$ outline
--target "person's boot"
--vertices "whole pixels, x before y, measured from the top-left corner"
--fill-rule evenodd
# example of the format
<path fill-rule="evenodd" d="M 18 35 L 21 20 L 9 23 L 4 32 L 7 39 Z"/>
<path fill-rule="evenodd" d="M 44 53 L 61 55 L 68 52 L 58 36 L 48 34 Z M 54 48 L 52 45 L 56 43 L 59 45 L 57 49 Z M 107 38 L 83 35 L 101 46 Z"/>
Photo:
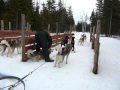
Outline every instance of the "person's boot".
<path fill-rule="evenodd" d="M 45 60 L 45 62 L 54 62 L 54 60 L 52 60 L 48 59 L 50 60 Z"/>
<path fill-rule="evenodd" d="M 49 58 L 45 58 L 45 62 L 54 62 L 54 60 L 52 60 Z"/>
<path fill-rule="evenodd" d="M 54 62 L 54 60 L 45 60 L 45 62 Z"/>

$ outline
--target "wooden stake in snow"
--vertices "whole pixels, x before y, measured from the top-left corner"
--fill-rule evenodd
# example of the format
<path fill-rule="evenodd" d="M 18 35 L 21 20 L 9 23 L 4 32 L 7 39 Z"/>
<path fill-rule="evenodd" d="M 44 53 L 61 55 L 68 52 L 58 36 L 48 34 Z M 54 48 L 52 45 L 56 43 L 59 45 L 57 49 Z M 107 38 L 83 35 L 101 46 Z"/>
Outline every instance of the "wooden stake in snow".
<path fill-rule="evenodd" d="M 9 22 L 9 30 L 11 30 L 11 22 Z"/>
<path fill-rule="evenodd" d="M 94 61 L 93 72 L 94 74 L 98 74 L 98 67 L 99 53 L 99 44 L 100 46 L 99 40 L 99 36 L 101 29 L 101 21 L 99 19 L 97 22 L 96 36 L 95 42 L 94 45 L 95 43 L 94 48 L 95 46 L 94 51 L 95 49 Z"/>
<path fill-rule="evenodd" d="M 48 32 L 50 32 L 50 24 L 48 24 Z"/>
<path fill-rule="evenodd" d="M 95 37 L 95 30 L 96 32 L 95 27 L 94 25 L 92 35 L 91 40 L 92 38 L 91 42 L 92 40 L 92 49 L 94 49 Z"/>
<path fill-rule="evenodd" d="M 92 40 L 92 27 L 90 27 L 90 43 Z"/>
<path fill-rule="evenodd" d="M 4 20 L 1 20 L 1 30 L 4 30 Z"/>
<path fill-rule="evenodd" d="M 23 14 L 21 14 L 21 23 L 22 35 L 22 61 L 26 61 L 25 58 L 25 15 Z"/>
<path fill-rule="evenodd" d="M 59 25 L 58 27 L 58 22 L 56 22 L 56 35 L 58 35 Z"/>

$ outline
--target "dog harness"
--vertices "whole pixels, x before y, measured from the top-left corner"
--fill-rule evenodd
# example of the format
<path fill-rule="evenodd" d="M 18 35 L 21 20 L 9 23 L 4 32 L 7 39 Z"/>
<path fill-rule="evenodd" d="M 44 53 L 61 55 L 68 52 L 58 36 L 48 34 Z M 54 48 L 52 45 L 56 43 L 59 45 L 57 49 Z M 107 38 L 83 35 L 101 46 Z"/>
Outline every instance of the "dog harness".
<path fill-rule="evenodd" d="M 70 51 L 71 50 L 67 47 L 64 47 L 63 49 L 62 47 L 62 51 L 61 55 L 65 55 L 69 53 Z"/>

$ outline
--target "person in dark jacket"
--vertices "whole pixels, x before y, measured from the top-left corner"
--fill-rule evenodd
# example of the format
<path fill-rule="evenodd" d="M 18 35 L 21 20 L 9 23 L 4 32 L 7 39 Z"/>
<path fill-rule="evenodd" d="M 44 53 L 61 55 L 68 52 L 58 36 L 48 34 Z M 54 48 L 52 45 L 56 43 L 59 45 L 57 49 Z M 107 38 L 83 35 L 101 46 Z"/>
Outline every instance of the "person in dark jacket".
<path fill-rule="evenodd" d="M 71 43 L 72 47 L 72 51 L 74 51 L 74 50 L 75 38 L 74 34 L 72 34 Z"/>
<path fill-rule="evenodd" d="M 42 52 L 43 56 L 44 57 L 46 62 L 52 62 L 55 60 L 50 60 L 49 55 L 50 54 L 49 49 L 51 47 L 52 43 L 52 38 L 47 31 L 42 30 L 40 31 L 35 34 L 36 46 L 36 52 L 40 53 L 38 52 L 40 52 L 40 48 L 42 48 Z"/>

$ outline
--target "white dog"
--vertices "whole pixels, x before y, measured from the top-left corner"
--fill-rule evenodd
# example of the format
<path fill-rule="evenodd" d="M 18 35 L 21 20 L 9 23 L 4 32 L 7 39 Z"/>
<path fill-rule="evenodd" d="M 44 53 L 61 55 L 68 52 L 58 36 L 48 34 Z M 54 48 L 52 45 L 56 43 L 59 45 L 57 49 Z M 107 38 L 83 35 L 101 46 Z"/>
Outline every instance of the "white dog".
<path fill-rule="evenodd" d="M 68 57 L 72 48 L 71 44 L 67 44 L 63 47 L 61 47 L 61 46 L 56 48 L 56 49 L 58 52 L 56 56 L 56 60 L 54 66 L 54 67 L 58 66 L 60 69 L 61 65 L 59 65 L 63 62 L 65 57 L 66 57 L 66 65 L 68 63 L 67 59 L 68 61 Z"/>
<path fill-rule="evenodd" d="M 80 45 L 84 45 L 84 38 L 81 34 L 81 36 L 78 42 L 78 46 L 80 43 Z"/>

